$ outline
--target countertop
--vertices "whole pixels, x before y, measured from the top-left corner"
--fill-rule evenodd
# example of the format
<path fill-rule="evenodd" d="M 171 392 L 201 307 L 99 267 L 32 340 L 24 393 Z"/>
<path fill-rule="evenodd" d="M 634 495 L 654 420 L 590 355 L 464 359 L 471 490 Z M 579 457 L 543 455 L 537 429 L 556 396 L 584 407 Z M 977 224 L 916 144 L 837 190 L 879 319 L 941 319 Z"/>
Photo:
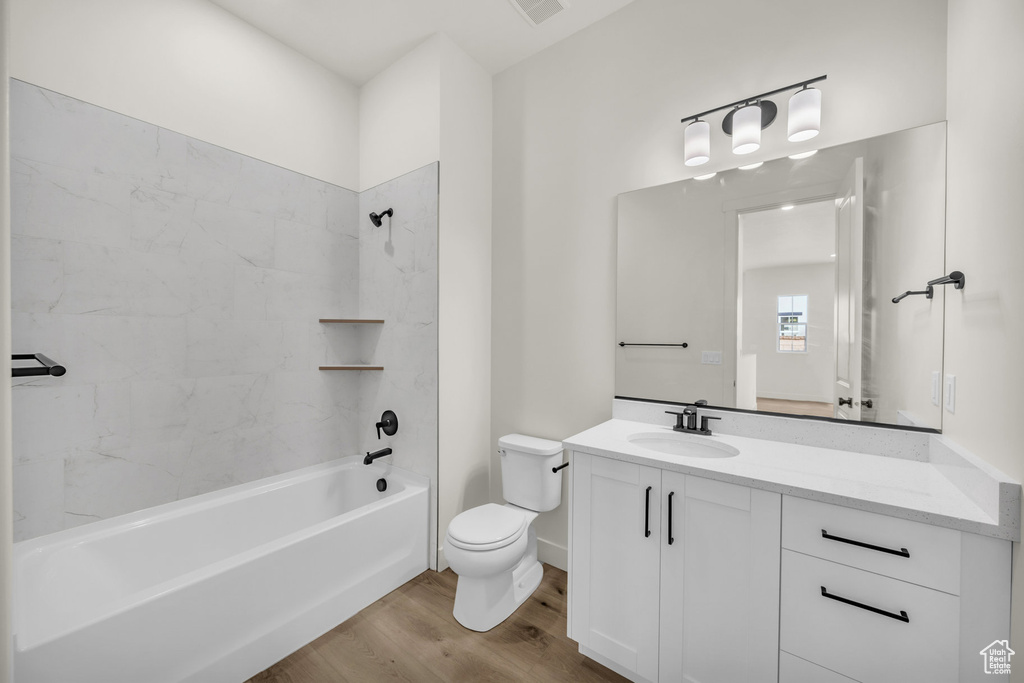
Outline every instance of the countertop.
<path fill-rule="evenodd" d="M 568 449 L 779 493 L 1008 540 L 1020 540 L 1020 530 L 990 516 L 930 462 L 729 435 L 687 435 L 690 439 L 731 446 L 739 450 L 739 454 L 731 457 L 707 458 L 665 454 L 628 442 L 628 436 L 637 433 L 677 434 L 669 427 L 620 419 L 612 419 L 564 440 L 563 444 Z"/>

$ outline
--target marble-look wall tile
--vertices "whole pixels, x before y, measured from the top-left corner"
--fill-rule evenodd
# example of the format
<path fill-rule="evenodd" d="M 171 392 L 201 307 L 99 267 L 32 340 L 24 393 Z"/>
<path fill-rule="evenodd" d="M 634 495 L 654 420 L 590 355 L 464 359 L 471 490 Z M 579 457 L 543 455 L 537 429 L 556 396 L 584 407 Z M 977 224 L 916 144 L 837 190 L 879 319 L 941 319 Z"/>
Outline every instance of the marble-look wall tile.
<path fill-rule="evenodd" d="M 437 457 L 437 167 L 436 163 L 360 194 L 23 83 L 12 82 L 13 338 L 16 352 L 45 352 L 69 368 L 65 376 L 15 380 L 15 538 L 26 538 L 389 445 L 395 449 L 394 464 L 430 477 L 435 509 Z M 374 425 L 384 408 L 398 411 L 402 428 L 395 437 L 377 441 Z M 320 372 L 317 366 L 342 362 L 382 364 L 384 372 L 350 373 Z M 319 317 L 383 317 L 385 325 L 321 325 Z M 373 228 L 366 214 L 391 207 L 396 215 L 381 228 Z"/>
<path fill-rule="evenodd" d="M 359 433 L 365 451 L 387 444 L 394 449 L 393 464 L 430 478 L 432 495 L 429 548 L 436 548 L 436 502 L 438 447 L 438 348 L 437 325 L 438 299 L 437 275 L 438 205 L 438 165 L 434 163 L 359 194 L 359 308 L 361 317 L 385 319 L 381 330 L 355 330 L 362 337 L 359 351 L 367 361 L 384 366 L 384 372 L 364 373 L 360 380 Z M 374 425 L 384 409 L 394 410 L 399 418 L 399 433 L 378 442 Z M 372 211 L 381 212 L 390 207 L 395 214 L 378 228 L 373 226 L 367 215 Z"/>
<path fill-rule="evenodd" d="M 271 475 L 357 452 L 358 380 L 337 381 L 314 369 L 329 353 L 319 317 L 356 314 L 358 306 L 359 267 L 357 193 L 20 82 L 12 81 L 13 336 L 16 352 L 44 352 L 68 367 L 66 376 L 17 379 L 14 383 L 16 536 L 18 540 Z"/>

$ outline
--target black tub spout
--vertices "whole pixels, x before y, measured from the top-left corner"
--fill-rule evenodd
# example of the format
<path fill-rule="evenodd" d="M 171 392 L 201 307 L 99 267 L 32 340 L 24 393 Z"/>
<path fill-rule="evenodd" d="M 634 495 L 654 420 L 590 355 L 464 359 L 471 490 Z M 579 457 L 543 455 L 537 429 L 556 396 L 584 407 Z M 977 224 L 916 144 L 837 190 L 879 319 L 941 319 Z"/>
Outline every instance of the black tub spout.
<path fill-rule="evenodd" d="M 389 446 L 380 450 L 371 453 L 367 452 L 366 456 L 364 457 L 363 464 L 368 465 L 372 463 L 375 459 L 389 455 L 393 452 Z"/>

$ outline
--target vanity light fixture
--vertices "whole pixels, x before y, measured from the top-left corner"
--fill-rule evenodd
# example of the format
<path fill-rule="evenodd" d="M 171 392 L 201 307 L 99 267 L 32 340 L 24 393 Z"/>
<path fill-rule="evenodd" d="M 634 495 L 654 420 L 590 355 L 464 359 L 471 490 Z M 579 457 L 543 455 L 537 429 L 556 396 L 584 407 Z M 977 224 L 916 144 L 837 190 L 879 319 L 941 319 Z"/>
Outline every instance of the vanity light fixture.
<path fill-rule="evenodd" d="M 710 125 L 701 117 L 726 109 L 732 109 L 722 120 L 722 131 L 733 138 L 732 146 L 734 154 L 749 154 L 760 148 L 761 131 L 774 123 L 778 110 L 777 105 L 767 97 L 792 90 L 799 90 L 790 98 L 788 110 L 789 118 L 787 136 L 790 141 L 804 141 L 820 133 L 821 91 L 807 86 L 826 79 L 827 74 L 740 100 L 681 119 L 681 123 L 689 123 L 684 134 L 684 163 L 688 166 L 698 166 L 710 160 Z"/>
<path fill-rule="evenodd" d="M 688 166 L 696 166 L 706 163 L 710 158 L 710 126 L 706 121 L 697 120 L 689 124 L 684 132 L 684 163 Z"/>
<path fill-rule="evenodd" d="M 810 139 L 818 135 L 820 131 L 821 103 L 821 91 L 806 85 L 789 99 L 787 139 L 791 142 L 798 142 Z"/>
<path fill-rule="evenodd" d="M 756 169 L 764 164 L 763 160 L 758 162 L 753 163 L 737 167 L 741 170 L 749 170 Z"/>
<path fill-rule="evenodd" d="M 784 205 L 780 207 L 780 210 L 784 211 L 788 211 L 793 209 L 795 205 L 789 204 L 788 205 Z"/>
<path fill-rule="evenodd" d="M 816 154 L 818 150 L 810 150 L 812 151 L 803 152 L 791 155 L 787 158 L 794 160 L 799 160 L 807 158 Z"/>
<path fill-rule="evenodd" d="M 731 114 L 733 118 L 732 123 L 733 150 L 734 154 L 747 154 L 756 151 L 760 148 L 762 110 L 759 102 L 736 108 Z"/>
<path fill-rule="evenodd" d="M 711 172 L 706 174 L 695 176 L 694 177 L 695 180 L 704 180 L 709 179 L 717 175 L 717 172 Z"/>

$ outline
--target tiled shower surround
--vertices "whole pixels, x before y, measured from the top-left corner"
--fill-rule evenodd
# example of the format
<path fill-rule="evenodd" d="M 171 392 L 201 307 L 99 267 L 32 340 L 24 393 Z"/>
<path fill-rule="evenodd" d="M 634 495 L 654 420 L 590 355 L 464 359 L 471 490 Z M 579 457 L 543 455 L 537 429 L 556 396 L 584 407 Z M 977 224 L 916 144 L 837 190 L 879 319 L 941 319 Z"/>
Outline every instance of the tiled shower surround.
<path fill-rule="evenodd" d="M 435 489 L 437 448 L 437 164 L 430 165 L 362 194 L 326 183 L 23 82 L 11 80 L 12 278 L 13 351 L 44 353 L 68 368 L 65 376 L 14 379 L 14 491 L 16 541 L 356 453 L 377 445 L 373 423 L 385 407 L 399 412 L 401 431 L 388 445 L 395 447 L 394 463 L 430 477 Z M 384 372 L 324 372 L 319 365 L 358 362 L 385 365 Z M 322 325 L 320 317 L 373 317 L 387 320 L 383 326 Z M 365 214 L 394 206 L 393 224 L 374 229 Z"/>

